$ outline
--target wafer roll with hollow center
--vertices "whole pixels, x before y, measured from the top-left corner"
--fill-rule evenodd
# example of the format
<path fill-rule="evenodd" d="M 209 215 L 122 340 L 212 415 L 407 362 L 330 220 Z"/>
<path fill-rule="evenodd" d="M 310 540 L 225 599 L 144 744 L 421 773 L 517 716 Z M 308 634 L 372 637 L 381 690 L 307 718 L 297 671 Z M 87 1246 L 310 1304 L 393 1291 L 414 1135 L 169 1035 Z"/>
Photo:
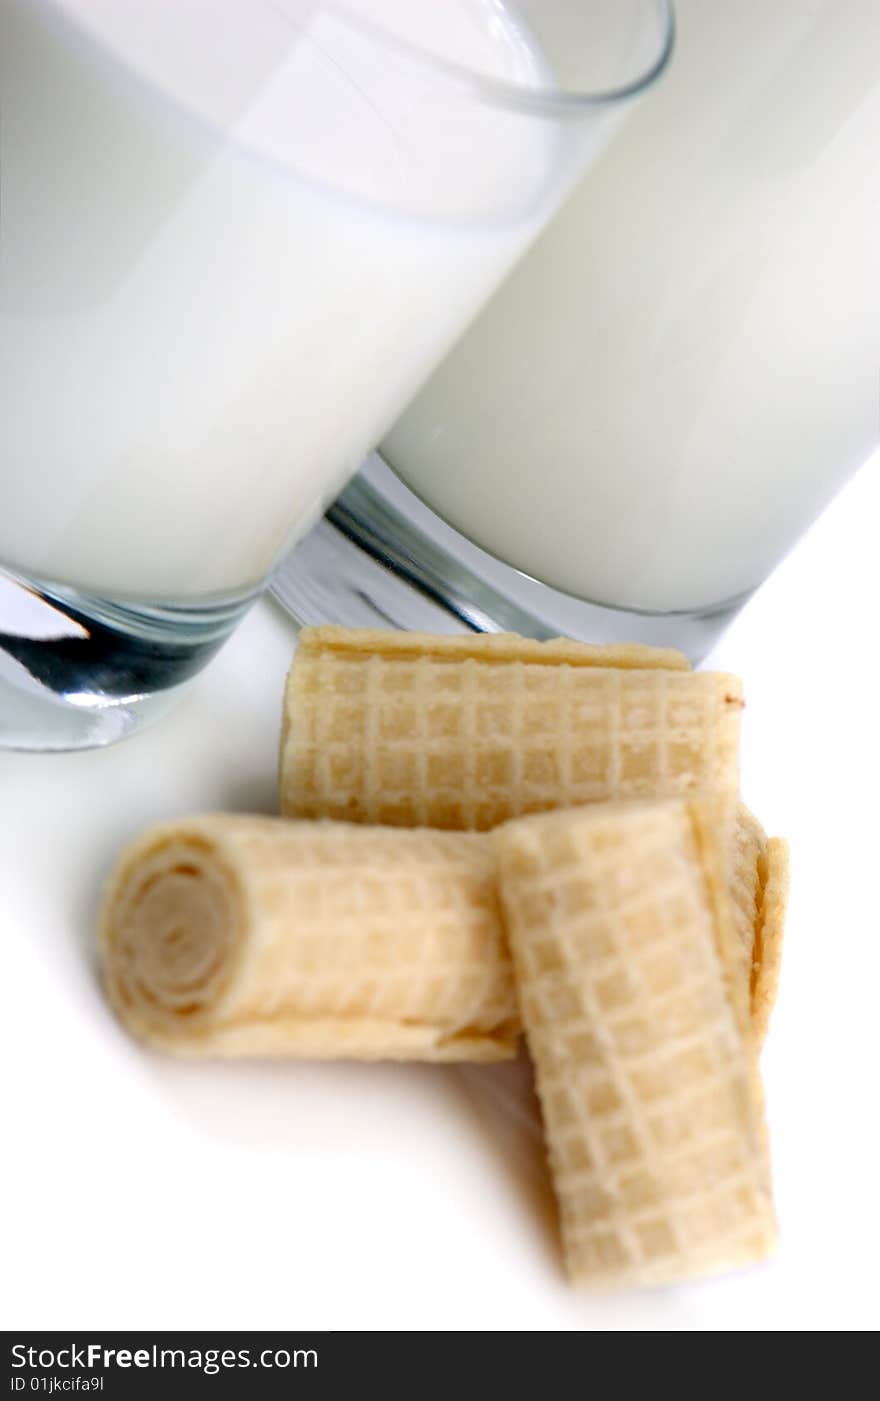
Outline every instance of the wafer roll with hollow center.
<path fill-rule="evenodd" d="M 587 808 L 512 823 L 495 833 L 500 865 L 500 886 L 517 976 L 522 1013 L 535 1070 L 569 1273 L 579 1286 L 606 1288 L 663 1283 L 734 1267 L 762 1258 L 773 1247 L 774 1225 L 761 1091 L 741 958 L 725 870 L 724 823 L 712 801 L 678 800 Z"/>
<path fill-rule="evenodd" d="M 511 1056 L 519 1026 L 511 964 L 505 947 L 497 902 L 493 852 L 478 835 L 417 831 L 402 832 L 330 823 L 297 823 L 275 818 L 215 815 L 172 822 L 150 830 L 125 851 L 106 891 L 101 926 L 104 978 L 110 1000 L 124 1024 L 137 1035 L 167 1050 L 186 1055 L 490 1061 Z"/>
<path fill-rule="evenodd" d="M 605 800 L 737 788 L 742 687 L 737 677 L 691 671 L 683 654 L 640 646 L 598 647 L 562 640 L 542 643 L 509 635 L 446 637 L 328 627 L 302 630 L 288 681 L 284 706 L 280 769 L 281 809 L 286 815 L 458 830 L 486 830 L 521 814 Z"/>
<path fill-rule="evenodd" d="M 493 885 L 494 869 L 489 839 L 476 834 L 389 831 L 345 824 L 287 822 L 272 818 L 215 816 L 170 823 L 148 832 L 124 853 L 107 891 L 101 929 L 106 985 L 120 1017 L 136 1035 L 180 1053 L 210 1055 L 340 1056 L 486 1060 L 510 1054 L 521 1024 L 512 968 Z M 773 919 L 762 920 L 760 876 L 772 847 L 747 809 L 739 805 L 734 815 L 727 806 L 721 821 L 736 930 L 736 975 L 748 989 L 753 967 L 761 971 L 757 944 L 781 944 L 782 904 L 777 901 L 778 935 Z M 773 1000 L 766 986 L 760 1001 L 761 1035 Z"/>

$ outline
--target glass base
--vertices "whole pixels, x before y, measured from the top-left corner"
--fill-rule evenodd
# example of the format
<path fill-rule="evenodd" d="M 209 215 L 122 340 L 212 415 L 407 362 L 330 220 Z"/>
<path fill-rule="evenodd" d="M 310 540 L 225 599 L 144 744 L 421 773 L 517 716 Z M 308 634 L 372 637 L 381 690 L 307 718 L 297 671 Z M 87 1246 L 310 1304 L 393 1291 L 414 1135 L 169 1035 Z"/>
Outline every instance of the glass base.
<path fill-rule="evenodd" d="M 446 633 L 514 631 L 538 639 L 563 635 L 591 642 L 636 642 L 682 649 L 696 665 L 709 651 L 748 597 L 748 593 L 702 611 L 656 613 L 619 609 L 582 600 L 540 583 L 489 555 L 442 521 L 407 488 L 375 453 L 316 528 L 292 552 L 272 580 L 272 592 L 300 624 L 340 623 L 349 626 L 385 627 Z"/>
<path fill-rule="evenodd" d="M 187 683 L 218 649 L 255 598 L 254 593 L 198 605 L 177 605 L 112 601 L 0 570 L 0 748 L 51 751 L 98 747 L 115 742 L 165 714 L 178 699 Z"/>

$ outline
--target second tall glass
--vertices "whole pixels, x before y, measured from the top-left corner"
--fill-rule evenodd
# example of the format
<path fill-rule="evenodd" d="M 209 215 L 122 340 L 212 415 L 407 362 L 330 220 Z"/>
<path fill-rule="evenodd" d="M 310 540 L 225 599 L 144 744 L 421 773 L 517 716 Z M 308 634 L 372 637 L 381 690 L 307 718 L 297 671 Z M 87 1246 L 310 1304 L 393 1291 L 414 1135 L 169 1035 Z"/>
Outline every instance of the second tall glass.
<path fill-rule="evenodd" d="M 431 627 L 510 628 L 540 636 L 564 632 L 596 641 L 630 639 L 682 647 L 696 660 L 705 655 L 724 626 L 878 443 L 877 368 L 880 363 L 880 6 L 873 0 L 739 0 L 734 3 L 676 0 L 676 52 L 656 91 L 631 107 L 569 201 L 402 416 L 375 455 L 280 575 L 275 589 L 302 615 Z"/>

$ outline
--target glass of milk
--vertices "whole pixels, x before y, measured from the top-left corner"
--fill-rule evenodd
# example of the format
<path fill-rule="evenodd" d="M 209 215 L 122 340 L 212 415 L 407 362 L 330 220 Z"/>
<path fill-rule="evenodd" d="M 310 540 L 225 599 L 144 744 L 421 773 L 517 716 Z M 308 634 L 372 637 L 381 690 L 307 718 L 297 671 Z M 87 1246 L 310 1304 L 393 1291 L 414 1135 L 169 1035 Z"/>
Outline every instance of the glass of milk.
<path fill-rule="evenodd" d="M 627 111 L 568 203 L 387 436 L 382 451 L 396 478 L 375 459 L 331 514 L 343 534 L 323 529 L 307 543 L 311 575 L 326 582 L 319 610 L 366 618 L 365 593 L 385 616 L 414 627 L 445 614 L 457 625 L 667 642 L 698 655 L 877 445 L 880 350 L 880 7 L 875 0 L 677 0 L 675 54 L 655 91 Z M 354 535 L 396 573 L 347 560 L 341 545 Z M 331 591 L 326 562 L 332 558 L 337 583 Z"/>
<path fill-rule="evenodd" d="M 656 0 L 146 0 L 0 0 L 0 744 L 51 749 L 107 743 L 163 709 L 227 636 L 290 543 L 314 523 L 548 218 L 598 149 L 620 99 L 639 91 L 662 69 L 672 44 L 669 5 Z"/>

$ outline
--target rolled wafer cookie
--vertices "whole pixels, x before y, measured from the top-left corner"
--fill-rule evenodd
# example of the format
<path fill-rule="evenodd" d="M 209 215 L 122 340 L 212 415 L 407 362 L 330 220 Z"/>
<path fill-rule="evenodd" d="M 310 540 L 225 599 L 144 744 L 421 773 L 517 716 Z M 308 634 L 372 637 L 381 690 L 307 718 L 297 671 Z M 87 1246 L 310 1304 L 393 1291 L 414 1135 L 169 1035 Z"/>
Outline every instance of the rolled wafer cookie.
<path fill-rule="evenodd" d="M 482 831 L 521 814 L 624 797 L 671 795 L 712 788 L 734 791 L 738 783 L 738 741 L 743 703 L 741 681 L 727 674 L 692 672 L 683 654 L 640 646 L 598 647 L 567 641 L 536 642 L 511 635 L 447 637 L 326 627 L 301 631 L 285 694 L 280 761 L 280 811 L 289 816 Z"/>
<path fill-rule="evenodd" d="M 490 1061 L 512 1056 L 519 1026 L 512 969 L 503 941 L 496 891 L 493 853 L 484 839 L 474 835 L 420 831 L 401 832 L 331 823 L 295 823 L 276 818 L 214 815 L 168 823 L 145 833 L 124 852 L 106 890 L 100 930 L 105 985 L 113 1007 L 130 1031 L 161 1048 L 184 1055 Z"/>
<path fill-rule="evenodd" d="M 521 1027 L 512 966 L 493 886 L 493 860 L 487 838 L 474 834 L 388 831 L 344 824 L 283 822 L 272 818 L 213 816 L 167 824 L 145 834 L 124 853 L 107 890 L 102 921 L 105 982 L 118 1014 L 134 1033 L 168 1049 L 188 1054 L 487 1060 L 510 1055 Z M 768 926 L 759 923 L 759 867 L 769 847 L 760 827 L 741 804 L 734 815 L 727 804 L 722 820 L 737 934 L 737 977 L 748 987 L 758 941 Z M 763 1026 L 772 998 L 760 1002 Z"/>
<path fill-rule="evenodd" d="M 751 1004 L 754 1030 L 759 1046 L 765 1038 L 771 1013 L 775 1004 L 780 974 L 785 918 L 789 888 L 789 849 L 784 839 L 772 838 L 767 843 L 763 880 L 759 896 L 751 975 Z"/>
<path fill-rule="evenodd" d="M 732 906 L 725 879 L 725 818 L 710 799 L 673 800 L 592 807 L 513 822 L 494 834 L 500 865 L 500 887 L 517 975 L 522 1014 L 535 1070 L 569 1274 L 582 1287 L 607 1288 L 664 1283 L 742 1265 L 767 1255 L 774 1242 L 774 1224 L 761 1090 Z"/>
<path fill-rule="evenodd" d="M 759 1049 L 765 1038 L 778 987 L 788 886 L 788 845 L 782 838 L 768 838 L 762 826 L 744 804 L 739 801 L 732 809 L 716 804 L 716 819 L 723 825 L 718 835 L 726 851 L 727 880 L 732 902 L 732 918 L 737 935 L 734 962 L 736 975 L 749 990 L 752 1027 Z"/>

